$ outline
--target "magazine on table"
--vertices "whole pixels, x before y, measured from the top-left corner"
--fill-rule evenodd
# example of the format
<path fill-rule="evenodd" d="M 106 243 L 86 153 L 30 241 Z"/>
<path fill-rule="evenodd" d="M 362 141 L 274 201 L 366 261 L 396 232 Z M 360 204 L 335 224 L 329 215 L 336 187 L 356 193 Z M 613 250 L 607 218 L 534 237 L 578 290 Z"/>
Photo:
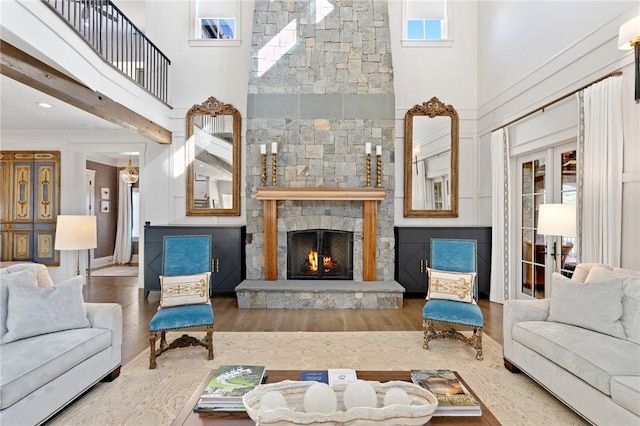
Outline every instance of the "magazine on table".
<path fill-rule="evenodd" d="M 331 385 L 350 382 L 358 380 L 357 379 L 356 369 L 340 368 L 339 369 L 317 370 L 303 370 L 300 375 L 300 380 L 305 381 L 315 381 L 325 383 Z"/>
<path fill-rule="evenodd" d="M 245 394 L 252 390 L 258 385 L 264 382 L 266 375 L 266 371 L 264 366 L 245 365 L 223 365 L 216 372 L 205 388 L 194 410 L 204 412 L 234 410 L 232 411 L 240 411 L 244 409 L 242 398 Z"/>
<path fill-rule="evenodd" d="M 414 383 L 419 385 L 428 390 L 435 395 L 438 400 L 438 407 L 434 413 L 434 416 L 481 416 L 481 407 L 477 400 L 472 396 L 468 390 L 457 378 L 452 370 L 411 370 L 411 378 Z"/>

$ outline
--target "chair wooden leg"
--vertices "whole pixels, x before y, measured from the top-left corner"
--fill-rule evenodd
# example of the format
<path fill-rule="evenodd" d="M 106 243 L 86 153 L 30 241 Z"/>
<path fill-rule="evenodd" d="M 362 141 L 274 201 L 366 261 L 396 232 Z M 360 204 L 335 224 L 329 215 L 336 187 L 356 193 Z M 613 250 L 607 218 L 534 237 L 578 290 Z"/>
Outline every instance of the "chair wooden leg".
<path fill-rule="evenodd" d="M 207 326 L 207 344 L 208 356 L 208 360 L 212 360 L 214 359 L 213 346 L 213 336 L 214 328 L 212 324 L 211 326 Z"/>
<path fill-rule="evenodd" d="M 476 350 L 476 359 L 479 360 L 483 360 L 482 340 L 482 336 L 483 332 L 481 327 L 474 330 L 474 336 L 472 337 L 473 345 Z"/>
<path fill-rule="evenodd" d="M 150 362 L 149 369 L 155 369 L 157 365 L 156 360 L 156 347 L 157 333 L 155 332 L 150 332 L 149 340 L 150 344 Z"/>
<path fill-rule="evenodd" d="M 423 349 L 429 349 L 429 341 L 437 337 L 437 334 L 433 322 L 425 319 L 424 318 L 422 323 L 423 333 Z"/>

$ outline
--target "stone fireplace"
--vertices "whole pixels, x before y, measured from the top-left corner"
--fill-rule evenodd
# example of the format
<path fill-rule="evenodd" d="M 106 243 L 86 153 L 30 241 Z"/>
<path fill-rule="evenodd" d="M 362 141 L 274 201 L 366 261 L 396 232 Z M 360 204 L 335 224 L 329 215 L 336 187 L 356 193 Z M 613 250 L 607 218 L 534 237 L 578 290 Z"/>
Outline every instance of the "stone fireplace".
<path fill-rule="evenodd" d="M 256 0 L 254 8 L 251 62 L 247 108 L 245 148 L 247 167 L 247 231 L 249 238 L 246 249 L 247 280 L 287 280 L 287 236 L 289 232 L 319 228 L 328 230 L 353 232 L 353 280 L 360 281 L 371 268 L 374 281 L 392 281 L 394 273 L 394 140 L 395 110 L 387 2 L 382 0 L 339 0 L 328 2 L 281 0 Z M 260 195 L 262 190 L 305 189 L 353 189 L 377 191 L 375 200 L 337 198 L 305 199 L 290 197 L 267 200 Z M 382 148 L 380 188 L 376 187 L 376 158 L 372 156 L 371 183 L 367 185 L 365 161 L 365 142 Z M 275 184 L 272 184 L 271 151 L 267 155 L 267 186 L 262 184 L 260 146 L 271 147 L 274 141 L 277 145 Z M 276 277 L 266 277 L 266 270 L 275 273 Z"/>

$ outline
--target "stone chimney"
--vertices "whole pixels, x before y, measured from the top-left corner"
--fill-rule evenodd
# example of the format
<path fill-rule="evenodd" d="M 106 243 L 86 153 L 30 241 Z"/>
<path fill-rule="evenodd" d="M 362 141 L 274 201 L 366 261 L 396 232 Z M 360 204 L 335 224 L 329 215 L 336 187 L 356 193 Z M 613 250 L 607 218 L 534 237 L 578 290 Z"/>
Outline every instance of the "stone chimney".
<path fill-rule="evenodd" d="M 254 12 L 245 145 L 247 164 L 247 231 L 251 238 L 246 248 L 247 260 L 247 279 L 263 279 L 263 203 L 255 199 L 257 187 L 262 186 L 260 146 L 267 145 L 267 186 L 272 186 L 271 155 L 272 142 L 277 144 L 276 187 L 302 187 L 349 188 L 366 186 L 365 159 L 365 144 L 370 143 L 372 148 L 371 187 L 376 185 L 376 146 L 382 146 L 382 173 L 381 186 L 387 189 L 385 199 L 378 204 L 376 280 L 394 280 L 394 137 L 395 113 L 393 75 L 387 2 L 383 0 L 318 0 L 314 1 L 272 0 L 256 0 Z M 354 231 L 354 280 L 362 280 L 363 204 L 351 201 L 279 201 L 278 206 L 278 279 L 286 279 L 286 231 L 320 228 Z"/>

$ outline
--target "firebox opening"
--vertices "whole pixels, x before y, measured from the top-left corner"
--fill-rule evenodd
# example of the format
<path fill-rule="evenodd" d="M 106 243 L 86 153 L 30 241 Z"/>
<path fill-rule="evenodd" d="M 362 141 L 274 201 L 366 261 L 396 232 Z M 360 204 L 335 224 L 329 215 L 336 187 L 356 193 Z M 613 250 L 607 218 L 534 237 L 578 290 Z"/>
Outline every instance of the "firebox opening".
<path fill-rule="evenodd" d="M 319 229 L 312 230 L 294 231 L 287 232 L 287 279 L 332 279 L 353 280 L 353 232 Z"/>

